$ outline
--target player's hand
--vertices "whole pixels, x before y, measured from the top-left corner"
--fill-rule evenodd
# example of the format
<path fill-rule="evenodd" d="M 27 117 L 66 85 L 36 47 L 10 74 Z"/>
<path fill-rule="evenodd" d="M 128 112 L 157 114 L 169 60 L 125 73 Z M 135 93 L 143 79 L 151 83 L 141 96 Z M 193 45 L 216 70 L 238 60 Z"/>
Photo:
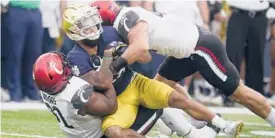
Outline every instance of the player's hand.
<path fill-rule="evenodd" d="M 125 52 L 128 47 L 126 46 L 118 46 L 118 48 L 117 46 L 115 50 L 114 50 L 112 55 L 114 59 L 115 59 L 120 56 L 124 53 L 124 50 Z"/>
<path fill-rule="evenodd" d="M 113 79 L 115 80 L 119 75 L 119 70 L 117 70 L 114 64 L 114 62 L 112 62 L 109 67 L 110 70 L 113 75 Z"/>

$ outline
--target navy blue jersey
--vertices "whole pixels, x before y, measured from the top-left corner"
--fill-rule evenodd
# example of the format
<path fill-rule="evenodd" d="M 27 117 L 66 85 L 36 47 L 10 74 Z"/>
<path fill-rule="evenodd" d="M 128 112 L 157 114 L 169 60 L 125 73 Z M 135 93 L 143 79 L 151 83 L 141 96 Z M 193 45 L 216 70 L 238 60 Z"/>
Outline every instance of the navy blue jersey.
<path fill-rule="evenodd" d="M 80 75 L 82 75 L 90 71 L 91 70 L 96 70 L 98 66 L 94 66 L 90 59 L 90 55 L 82 48 L 80 46 L 76 45 L 68 54 L 67 57 L 71 64 L 78 67 L 80 72 Z M 102 57 L 103 56 L 105 47 L 109 44 L 114 41 L 122 41 L 116 30 L 111 26 L 105 26 L 103 27 L 104 31 L 101 36 L 100 39 L 98 50 L 98 55 Z M 114 82 L 114 86 L 118 95 L 125 90 L 128 85 L 130 82 L 133 75 L 133 71 L 129 68 L 127 67 L 125 70 L 125 72 L 121 74 L 121 76 Z"/>

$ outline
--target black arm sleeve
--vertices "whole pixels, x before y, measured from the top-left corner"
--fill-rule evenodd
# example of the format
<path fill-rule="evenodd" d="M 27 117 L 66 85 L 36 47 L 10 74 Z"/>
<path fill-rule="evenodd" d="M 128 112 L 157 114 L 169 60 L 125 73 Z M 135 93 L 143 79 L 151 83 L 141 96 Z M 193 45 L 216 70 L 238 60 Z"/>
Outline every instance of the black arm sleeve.
<path fill-rule="evenodd" d="M 79 88 L 73 96 L 71 100 L 71 104 L 72 103 L 74 108 L 77 109 L 81 109 L 87 102 L 88 104 L 89 98 L 92 94 L 94 90 L 92 85 L 87 84 Z"/>
<path fill-rule="evenodd" d="M 118 25 L 118 32 L 121 36 L 123 40 L 127 43 L 128 43 L 128 34 L 131 28 L 132 28 L 136 25 L 140 18 L 138 14 L 131 10 L 127 12 L 121 17 L 121 18 Z"/>

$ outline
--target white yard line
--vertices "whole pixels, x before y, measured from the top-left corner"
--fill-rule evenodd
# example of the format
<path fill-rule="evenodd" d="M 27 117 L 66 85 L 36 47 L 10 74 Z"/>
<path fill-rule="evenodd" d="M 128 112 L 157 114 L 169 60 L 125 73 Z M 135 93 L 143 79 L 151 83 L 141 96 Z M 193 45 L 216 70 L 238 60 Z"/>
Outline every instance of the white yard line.
<path fill-rule="evenodd" d="M 254 123 L 248 122 L 244 122 L 245 125 L 252 126 L 257 126 L 268 127 L 272 127 L 267 123 Z"/>
<path fill-rule="evenodd" d="M 253 137 L 250 135 L 244 134 L 240 134 L 239 137 Z M 218 136 L 228 136 L 224 133 L 219 133 Z"/>
<path fill-rule="evenodd" d="M 250 133 L 255 135 L 266 136 L 274 136 L 275 138 L 275 132 L 273 131 L 251 131 Z"/>
<path fill-rule="evenodd" d="M 210 109 L 217 113 L 226 114 L 241 114 L 252 115 L 256 115 L 248 109 L 243 107 L 231 107 L 233 108 L 225 107 L 209 107 Z"/>
<path fill-rule="evenodd" d="M 58 138 L 56 137 L 51 137 L 45 136 L 35 135 L 31 135 L 23 134 L 13 133 L 1 132 L 1 135 L 15 136 L 20 137 L 36 138 Z"/>

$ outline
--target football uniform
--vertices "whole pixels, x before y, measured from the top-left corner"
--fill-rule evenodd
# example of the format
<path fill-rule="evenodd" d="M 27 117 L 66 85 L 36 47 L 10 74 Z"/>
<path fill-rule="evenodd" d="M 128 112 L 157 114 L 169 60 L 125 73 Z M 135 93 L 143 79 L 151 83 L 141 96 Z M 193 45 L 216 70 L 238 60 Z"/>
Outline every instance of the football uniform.
<path fill-rule="evenodd" d="M 239 85 L 240 77 L 238 72 L 227 57 L 223 43 L 212 33 L 194 24 L 189 20 L 173 15 L 167 15 L 159 13 L 155 13 L 136 7 L 127 8 L 122 7 L 116 18 L 113 26 L 121 36 L 126 44 L 128 41 L 128 34 L 131 28 L 132 28 L 140 21 L 144 21 L 148 23 L 149 49 L 155 51 L 161 55 L 168 56 L 159 69 L 158 73 L 165 78 L 176 82 L 198 71 L 211 85 L 221 90 L 225 96 L 230 96 Z"/>
<path fill-rule="evenodd" d="M 141 106 L 139 106 L 138 111 L 136 118 L 134 122 L 130 127 L 132 129 L 137 131 L 142 134 L 146 134 L 155 123 L 162 113 L 162 109 L 158 110 L 149 109 Z M 91 70 L 96 70 L 99 68 L 91 60 L 91 55 L 90 55 L 83 49 L 79 46 L 77 45 L 68 53 L 67 57 L 71 64 L 78 67 L 81 75 L 85 74 Z M 122 41 L 120 37 L 117 33 L 115 29 L 113 27 L 109 27 L 103 26 L 104 32 L 103 31 L 101 38 L 100 36 L 100 41 L 98 49 L 98 54 L 101 58 L 103 56 L 104 50 L 106 46 L 114 41 Z M 113 83 L 118 96 L 119 95 L 127 88 L 127 87 L 130 83 L 133 76 L 134 76 L 134 72 L 129 68 L 127 66 L 125 70 L 116 81 Z M 122 115 L 120 118 L 124 119 Z"/>
<path fill-rule="evenodd" d="M 79 105 L 88 102 L 88 98 L 92 93 L 92 87 L 85 81 L 80 78 L 76 77 L 73 76 L 69 81 L 69 82 L 66 87 L 63 91 L 59 93 L 54 95 L 50 95 L 46 93 L 41 91 L 42 98 L 47 107 L 56 117 L 59 122 L 59 125 L 61 129 L 67 137 L 73 138 L 77 137 L 88 138 L 100 138 L 103 134 L 101 130 L 101 118 L 95 116 L 89 115 L 87 115 L 83 116 L 78 114 Z"/>
<path fill-rule="evenodd" d="M 126 43 L 128 42 L 127 38 L 129 31 L 136 23 L 140 21 L 144 21 L 148 23 L 149 28 L 148 32 L 149 36 L 149 43 L 150 49 L 154 50 L 159 54 L 166 56 L 171 56 L 179 58 L 189 57 L 193 52 L 199 37 L 198 29 L 197 26 L 192 23 L 192 21 L 178 17 L 174 15 L 155 13 L 148 11 L 138 7 L 129 8 L 125 7 L 126 8 L 122 8 L 117 16 L 113 26 L 118 32 Z"/>

